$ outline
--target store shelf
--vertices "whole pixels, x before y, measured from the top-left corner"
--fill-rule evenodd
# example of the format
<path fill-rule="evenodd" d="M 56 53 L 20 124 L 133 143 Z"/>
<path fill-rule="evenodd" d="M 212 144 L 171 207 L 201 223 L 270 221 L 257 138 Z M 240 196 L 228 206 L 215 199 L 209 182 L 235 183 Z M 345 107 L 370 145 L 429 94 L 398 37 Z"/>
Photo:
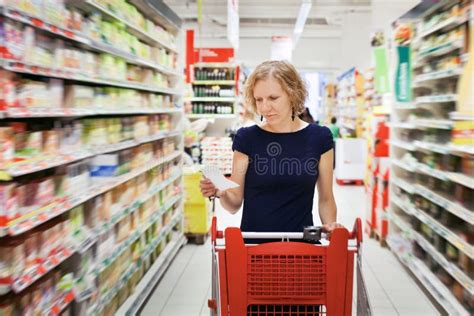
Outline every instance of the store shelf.
<path fill-rule="evenodd" d="M 459 173 L 453 172 L 445 172 L 447 177 L 452 181 L 459 184 L 463 185 L 471 189 L 474 189 L 474 177 Z"/>
<path fill-rule="evenodd" d="M 235 97 L 192 97 L 194 98 L 190 98 L 189 101 L 194 102 L 220 102 L 233 103 L 237 100 L 236 99 Z"/>
<path fill-rule="evenodd" d="M 409 183 L 404 180 L 393 175 L 391 175 L 391 182 L 403 190 L 411 194 L 414 194 L 416 191 L 416 186 Z"/>
<path fill-rule="evenodd" d="M 427 58 L 442 56 L 452 52 L 459 49 L 463 48 L 464 44 L 464 40 L 458 40 L 446 43 L 433 47 L 424 50 L 419 52 L 417 61 L 421 61 Z"/>
<path fill-rule="evenodd" d="M 413 104 L 408 104 L 404 105 L 402 104 L 398 104 L 394 106 L 394 109 L 397 110 L 402 111 L 413 110 L 417 109 L 417 106 Z"/>
<path fill-rule="evenodd" d="M 183 113 L 183 109 L 158 109 L 124 108 L 111 109 L 89 108 L 41 108 L 11 108 L 4 112 L 0 112 L 1 118 L 31 118 L 54 117 L 78 117 L 87 116 L 110 115 L 125 115 L 148 114 L 168 114 Z"/>
<path fill-rule="evenodd" d="M 131 53 L 120 49 L 108 44 L 91 40 L 87 36 L 71 30 L 44 21 L 40 18 L 34 17 L 25 12 L 17 9 L 0 6 L 0 14 L 7 17 L 12 20 L 20 22 L 50 33 L 55 36 L 58 36 L 77 43 L 84 45 L 90 50 L 107 53 L 122 58 L 131 64 L 148 67 L 159 71 L 166 75 L 181 76 L 181 73 L 175 70 L 165 66 L 157 64 L 142 58 Z"/>
<path fill-rule="evenodd" d="M 134 263 L 122 276 L 119 281 L 117 285 L 113 286 L 108 292 L 104 294 L 99 298 L 99 302 L 93 314 L 100 314 L 105 306 L 107 306 L 113 298 L 127 283 L 131 276 L 141 268 L 140 264 Z M 171 260 L 171 255 L 176 255 L 177 251 L 181 245 L 185 242 L 183 235 L 181 238 L 174 242 L 170 242 L 165 248 L 163 252 L 161 253 L 159 258 L 164 254 L 168 254 L 168 260 Z M 170 222 L 165 229 L 166 230 L 171 231 L 172 227 L 176 225 L 180 218 L 182 214 L 178 214 Z M 160 234 L 160 242 L 163 241 L 167 234 Z M 164 263 L 169 265 L 170 262 Z M 122 315 L 119 312 L 118 315 Z M 156 246 L 158 246 L 158 242 Z"/>
<path fill-rule="evenodd" d="M 437 24 L 424 31 L 420 34 L 419 38 L 423 38 L 428 36 L 436 32 L 441 31 L 446 31 L 456 27 L 466 22 L 467 20 L 466 16 L 454 16 L 449 18 L 444 21 Z"/>
<path fill-rule="evenodd" d="M 112 253 L 105 258 L 102 262 L 100 262 L 95 272 L 97 276 L 110 266 L 119 257 L 123 254 L 125 250 L 129 248 L 133 243 L 139 239 L 141 235 L 155 223 L 159 220 L 166 211 L 183 197 L 179 195 L 172 198 L 151 214 L 153 214 L 148 220 L 147 218 L 147 223 L 139 227 L 126 239 L 116 246 Z"/>
<path fill-rule="evenodd" d="M 458 77 L 462 72 L 462 68 L 457 68 L 455 69 L 443 70 L 419 75 L 415 76 L 414 83 L 415 84 L 423 83 L 429 81 L 444 79 L 455 77 Z"/>
<path fill-rule="evenodd" d="M 30 268 L 21 275 L 13 279 L 5 278 L 0 286 L 0 294 L 2 295 L 12 291 L 15 293 L 19 293 L 23 291 L 34 283 L 41 278 L 47 274 L 60 264 L 69 258 L 74 254 L 75 250 L 72 246 L 66 246 L 60 250 L 56 253 L 47 258 L 42 262 Z"/>
<path fill-rule="evenodd" d="M 472 225 L 474 225 L 474 213 L 463 206 L 455 202 L 453 202 L 437 193 L 429 189 L 422 185 L 418 184 L 416 187 L 416 193 L 420 195 L 434 203 L 442 207 L 446 210 L 467 222 Z"/>
<path fill-rule="evenodd" d="M 97 230 L 97 235 L 103 235 L 111 229 L 118 223 L 125 218 L 139 209 L 139 207 L 159 192 L 174 182 L 181 177 L 181 173 L 176 173 L 167 179 L 156 186 L 149 188 L 146 193 L 139 197 L 134 201 L 122 209 L 117 211 L 115 215 L 109 221 L 102 224 Z"/>
<path fill-rule="evenodd" d="M 410 151 L 415 151 L 416 149 L 416 147 L 412 144 L 403 141 L 395 140 L 390 140 L 389 143 L 393 146 L 398 147 L 396 148 L 401 148 Z"/>
<path fill-rule="evenodd" d="M 472 145 L 459 145 L 449 144 L 449 147 L 448 147 L 451 152 L 455 154 L 458 153 L 465 154 L 474 155 L 474 146 Z"/>
<path fill-rule="evenodd" d="M 445 256 L 442 254 L 421 235 L 417 232 L 412 230 L 412 235 L 417 243 L 432 257 L 452 276 L 472 295 L 474 294 L 474 282 L 455 264 L 447 260 Z"/>
<path fill-rule="evenodd" d="M 457 248 L 462 251 L 472 259 L 474 259 L 474 247 L 467 242 L 462 239 L 456 234 L 422 211 L 414 207 L 411 203 L 403 202 L 399 198 L 392 194 L 391 201 L 406 213 L 406 214 L 414 216 L 422 222 L 428 226 L 436 233 L 444 238 Z"/>
<path fill-rule="evenodd" d="M 452 120 L 463 121 L 463 120 L 470 121 L 474 121 L 474 109 L 473 112 L 469 113 L 465 113 L 455 112 L 450 113 L 450 117 Z"/>
<path fill-rule="evenodd" d="M 415 101 L 417 104 L 432 103 L 437 103 L 456 102 L 457 100 L 457 95 L 453 94 L 447 94 L 443 95 L 435 95 L 429 96 L 417 97 Z"/>
<path fill-rule="evenodd" d="M 233 114 L 188 114 L 187 117 L 191 119 L 198 119 L 202 118 L 209 119 L 235 119 L 237 115 Z"/>
<path fill-rule="evenodd" d="M 158 160 L 151 161 L 144 166 L 127 174 L 118 177 L 94 186 L 87 191 L 72 197 L 60 199 L 47 206 L 43 207 L 31 212 L 28 216 L 17 219 L 11 222 L 7 228 L 7 231 L 3 231 L 4 236 L 7 233 L 12 236 L 21 234 L 48 221 L 97 196 L 111 190 L 120 185 L 160 165 L 178 158 L 181 154 L 181 152 L 177 152 Z"/>
<path fill-rule="evenodd" d="M 414 123 L 417 127 L 424 128 L 429 128 L 442 129 L 451 130 L 453 127 L 453 123 L 451 120 L 431 119 L 416 119 Z"/>
<path fill-rule="evenodd" d="M 10 164 L 7 165 L 4 169 L 0 169 L 0 180 L 9 180 L 15 177 L 33 173 L 71 163 L 98 155 L 122 150 L 138 146 L 145 143 L 156 141 L 162 139 L 181 135 L 181 131 L 175 131 L 171 132 L 167 132 L 141 138 L 141 139 L 125 141 L 117 144 L 103 145 L 69 155 L 61 154 L 55 155 L 41 156 Z"/>
<path fill-rule="evenodd" d="M 72 289 L 63 294 L 52 303 L 51 307 L 47 308 L 45 312 L 42 314 L 45 316 L 55 316 L 60 315 L 62 311 L 63 311 L 74 301 L 75 297 L 75 293 Z"/>
<path fill-rule="evenodd" d="M 3 59 L 0 58 L 0 67 L 13 72 L 22 73 L 39 76 L 58 78 L 62 79 L 108 86 L 120 87 L 156 93 L 175 95 L 181 95 L 178 90 L 167 88 L 159 88 L 155 85 L 151 85 L 108 79 L 101 79 L 91 78 L 70 70 L 64 69 L 57 69 L 49 67 L 45 67 L 40 65 L 35 65 L 19 61 Z"/>
<path fill-rule="evenodd" d="M 197 80 L 192 82 L 193 85 L 236 85 L 236 81 L 234 80 Z"/>
<path fill-rule="evenodd" d="M 450 148 L 446 145 L 433 143 L 421 141 L 415 141 L 414 144 L 418 150 L 419 149 L 439 153 L 444 155 L 449 154 L 450 150 Z"/>
<path fill-rule="evenodd" d="M 408 129 L 415 129 L 418 127 L 415 124 L 411 123 L 395 122 L 391 122 L 393 123 L 389 123 L 389 127 L 393 128 Z"/>
<path fill-rule="evenodd" d="M 416 170 L 422 173 L 436 178 L 443 181 L 448 181 L 449 179 L 446 173 L 443 171 L 432 168 L 429 166 L 423 163 L 417 163 Z"/>
<path fill-rule="evenodd" d="M 233 63 L 217 62 L 219 63 L 203 62 L 196 62 L 198 63 L 194 63 L 194 67 L 197 68 L 206 68 L 204 67 L 213 68 L 236 68 L 237 66 L 237 65 Z"/>
<path fill-rule="evenodd" d="M 146 301 L 146 300 L 153 290 L 156 284 L 157 284 L 179 250 L 186 242 L 186 239 L 183 235 L 170 241 L 158 258 L 145 275 L 136 288 L 134 292 L 120 308 L 117 312 L 117 315 L 136 315 L 140 309 Z"/>
<path fill-rule="evenodd" d="M 101 13 L 103 17 L 105 17 L 110 20 L 117 22 L 126 26 L 128 31 L 144 42 L 148 44 L 153 46 L 157 45 L 158 46 L 166 49 L 171 52 L 176 53 L 176 48 L 169 43 L 157 38 L 155 38 L 138 27 L 139 26 L 134 25 L 117 14 L 99 4 L 92 0 L 80 0 L 78 1 L 70 1 L 72 5 L 82 9 L 87 12 L 95 11 Z"/>
<path fill-rule="evenodd" d="M 392 166 L 393 165 L 394 165 L 405 170 L 409 172 L 413 172 L 416 170 L 416 166 L 401 160 L 397 159 L 391 159 Z"/>

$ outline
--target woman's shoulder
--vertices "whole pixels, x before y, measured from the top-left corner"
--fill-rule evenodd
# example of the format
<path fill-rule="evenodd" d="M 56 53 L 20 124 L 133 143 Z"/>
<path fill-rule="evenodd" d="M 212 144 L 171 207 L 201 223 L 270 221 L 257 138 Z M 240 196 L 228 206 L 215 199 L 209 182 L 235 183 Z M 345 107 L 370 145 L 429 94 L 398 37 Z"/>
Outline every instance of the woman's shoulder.
<path fill-rule="evenodd" d="M 309 124 L 308 128 L 313 135 L 324 136 L 331 135 L 330 129 L 326 126 L 321 125 L 313 123 Z"/>
<path fill-rule="evenodd" d="M 258 132 L 259 131 L 259 127 L 255 124 L 250 126 L 245 126 L 241 127 L 237 130 L 237 134 L 241 135 L 242 136 L 252 135 Z"/>

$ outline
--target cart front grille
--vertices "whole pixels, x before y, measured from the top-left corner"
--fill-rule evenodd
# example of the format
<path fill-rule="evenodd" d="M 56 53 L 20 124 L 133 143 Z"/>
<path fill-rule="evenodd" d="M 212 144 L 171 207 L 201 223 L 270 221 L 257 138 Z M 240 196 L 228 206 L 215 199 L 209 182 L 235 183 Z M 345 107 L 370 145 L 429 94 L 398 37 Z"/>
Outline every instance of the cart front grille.
<path fill-rule="evenodd" d="M 326 260 L 324 255 L 248 255 L 248 285 L 247 290 L 249 298 L 262 299 L 276 299 L 280 300 L 285 298 L 310 300 L 315 303 L 325 303 L 326 287 Z M 297 315 L 313 315 L 311 314 L 294 314 Z M 276 314 L 267 314 L 270 315 L 278 315 Z"/>
<path fill-rule="evenodd" d="M 324 306 L 312 305 L 262 305 L 249 305 L 247 309 L 247 316 L 313 316 L 326 315 L 325 308 Z"/>

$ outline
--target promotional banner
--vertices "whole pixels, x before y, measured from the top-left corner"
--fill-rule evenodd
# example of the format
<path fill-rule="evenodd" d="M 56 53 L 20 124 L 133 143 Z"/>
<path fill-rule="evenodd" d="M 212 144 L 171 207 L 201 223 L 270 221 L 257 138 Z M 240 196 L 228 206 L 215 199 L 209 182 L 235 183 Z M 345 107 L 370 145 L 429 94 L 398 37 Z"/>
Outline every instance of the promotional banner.
<path fill-rule="evenodd" d="M 227 6 L 228 10 L 227 19 L 228 17 L 227 26 L 227 37 L 233 48 L 237 50 L 239 46 L 239 21 L 238 4 L 238 0 L 227 0 L 228 4 Z"/>
<path fill-rule="evenodd" d="M 389 73 L 386 48 L 382 47 L 376 47 L 373 49 L 375 60 L 375 88 L 377 93 L 382 94 L 390 92 Z"/>
<path fill-rule="evenodd" d="M 397 49 L 398 62 L 396 70 L 395 87 L 395 94 L 397 102 L 408 102 L 412 101 L 411 76 L 410 46 L 398 46 Z"/>
<path fill-rule="evenodd" d="M 284 60 L 291 61 L 292 57 L 292 39 L 288 36 L 272 36 L 271 51 L 271 55 L 270 59 L 273 60 Z"/>

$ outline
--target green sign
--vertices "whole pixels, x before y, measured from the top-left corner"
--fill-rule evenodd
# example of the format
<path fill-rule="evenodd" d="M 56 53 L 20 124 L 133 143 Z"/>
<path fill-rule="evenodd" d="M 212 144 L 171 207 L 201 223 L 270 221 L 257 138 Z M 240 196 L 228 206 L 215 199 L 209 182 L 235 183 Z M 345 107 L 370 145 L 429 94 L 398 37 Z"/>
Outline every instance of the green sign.
<path fill-rule="evenodd" d="M 386 48 L 382 47 L 374 47 L 375 67 L 375 88 L 377 93 L 382 94 L 390 92 L 389 74 Z"/>
<path fill-rule="evenodd" d="M 396 70 L 395 87 L 395 94 L 397 102 L 409 102 L 412 100 L 411 77 L 411 63 L 410 56 L 411 54 L 409 46 L 398 46 L 397 49 L 398 62 Z"/>

